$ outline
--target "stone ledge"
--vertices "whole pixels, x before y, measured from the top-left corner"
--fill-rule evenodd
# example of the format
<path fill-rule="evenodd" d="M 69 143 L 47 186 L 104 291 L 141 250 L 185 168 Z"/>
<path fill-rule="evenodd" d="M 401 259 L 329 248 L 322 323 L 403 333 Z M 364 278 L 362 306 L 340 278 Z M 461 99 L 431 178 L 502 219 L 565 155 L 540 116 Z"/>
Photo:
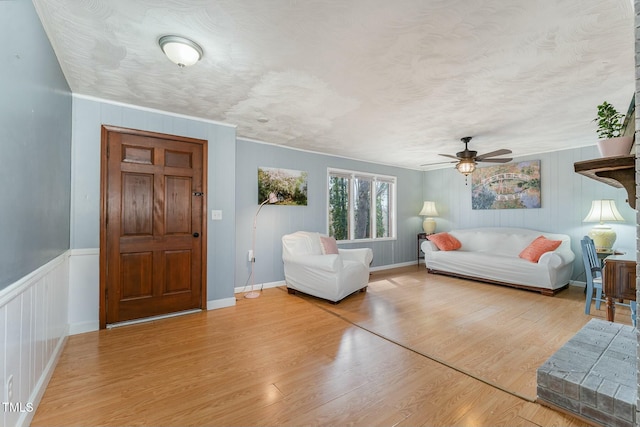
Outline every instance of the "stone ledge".
<path fill-rule="evenodd" d="M 537 392 L 539 401 L 557 407 L 598 423 L 615 426 L 634 426 L 636 419 L 637 382 L 636 373 L 636 350 L 637 344 L 636 331 L 633 327 L 596 319 L 592 319 L 573 337 L 541 366 L 537 369 Z"/>

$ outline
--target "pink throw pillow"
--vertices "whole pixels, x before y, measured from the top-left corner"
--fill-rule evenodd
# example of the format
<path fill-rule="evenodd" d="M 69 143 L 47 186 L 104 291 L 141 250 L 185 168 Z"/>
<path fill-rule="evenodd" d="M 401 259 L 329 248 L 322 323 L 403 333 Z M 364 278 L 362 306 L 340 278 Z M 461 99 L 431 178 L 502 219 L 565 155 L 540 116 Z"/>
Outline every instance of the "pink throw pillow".
<path fill-rule="evenodd" d="M 429 235 L 428 234 L 427 239 L 433 242 L 437 246 L 439 250 L 445 251 L 456 250 L 462 246 L 460 241 L 453 236 L 446 232 L 443 232 L 435 234 Z"/>
<path fill-rule="evenodd" d="M 338 250 L 337 243 L 334 237 L 326 236 L 320 236 L 322 251 L 324 255 L 333 254 L 339 254 Z"/>
<path fill-rule="evenodd" d="M 519 257 L 535 263 L 537 263 L 542 255 L 547 252 L 553 251 L 559 247 L 562 242 L 561 240 L 552 240 L 548 239 L 543 236 L 539 236 L 528 246 L 519 254 Z"/>

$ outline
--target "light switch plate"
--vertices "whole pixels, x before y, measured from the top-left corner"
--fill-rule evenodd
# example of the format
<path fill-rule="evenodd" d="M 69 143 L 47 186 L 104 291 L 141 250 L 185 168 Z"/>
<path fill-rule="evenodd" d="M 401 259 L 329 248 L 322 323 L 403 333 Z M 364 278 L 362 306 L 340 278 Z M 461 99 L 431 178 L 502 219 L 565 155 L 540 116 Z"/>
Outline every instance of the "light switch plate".
<path fill-rule="evenodd" d="M 222 211 L 220 210 L 212 210 L 211 212 L 211 216 L 212 220 L 222 220 Z"/>

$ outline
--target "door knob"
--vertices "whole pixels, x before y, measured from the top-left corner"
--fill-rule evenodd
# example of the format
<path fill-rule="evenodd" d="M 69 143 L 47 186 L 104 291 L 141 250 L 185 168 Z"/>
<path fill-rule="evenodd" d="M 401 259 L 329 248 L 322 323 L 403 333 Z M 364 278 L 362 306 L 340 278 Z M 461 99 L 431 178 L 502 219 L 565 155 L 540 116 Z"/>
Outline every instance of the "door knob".
<path fill-rule="evenodd" d="M 194 232 L 196 233 L 193 233 L 193 237 L 197 237 L 195 238 L 199 237 L 199 233 L 198 232 Z"/>

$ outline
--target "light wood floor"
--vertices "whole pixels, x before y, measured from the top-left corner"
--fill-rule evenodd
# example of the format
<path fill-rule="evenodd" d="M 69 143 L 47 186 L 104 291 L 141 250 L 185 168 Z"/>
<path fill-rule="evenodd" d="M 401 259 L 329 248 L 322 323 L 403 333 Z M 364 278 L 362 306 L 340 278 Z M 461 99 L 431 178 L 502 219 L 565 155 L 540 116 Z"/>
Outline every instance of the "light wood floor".
<path fill-rule="evenodd" d="M 36 426 L 209 425 L 232 426 L 274 425 L 389 426 L 518 426 L 585 425 L 583 422 L 535 403 L 535 369 L 592 317 L 606 317 L 604 311 L 593 308 L 591 317 L 583 314 L 584 296 L 581 289 L 572 287 L 554 297 L 544 297 L 535 293 L 428 274 L 423 266 L 373 273 L 368 292 L 354 295 L 335 305 L 310 297 L 289 295 L 281 288 L 267 289 L 259 299 L 238 299 L 237 306 L 70 337 L 31 425 Z M 615 321 L 629 324 L 628 313 L 620 308 Z"/>

